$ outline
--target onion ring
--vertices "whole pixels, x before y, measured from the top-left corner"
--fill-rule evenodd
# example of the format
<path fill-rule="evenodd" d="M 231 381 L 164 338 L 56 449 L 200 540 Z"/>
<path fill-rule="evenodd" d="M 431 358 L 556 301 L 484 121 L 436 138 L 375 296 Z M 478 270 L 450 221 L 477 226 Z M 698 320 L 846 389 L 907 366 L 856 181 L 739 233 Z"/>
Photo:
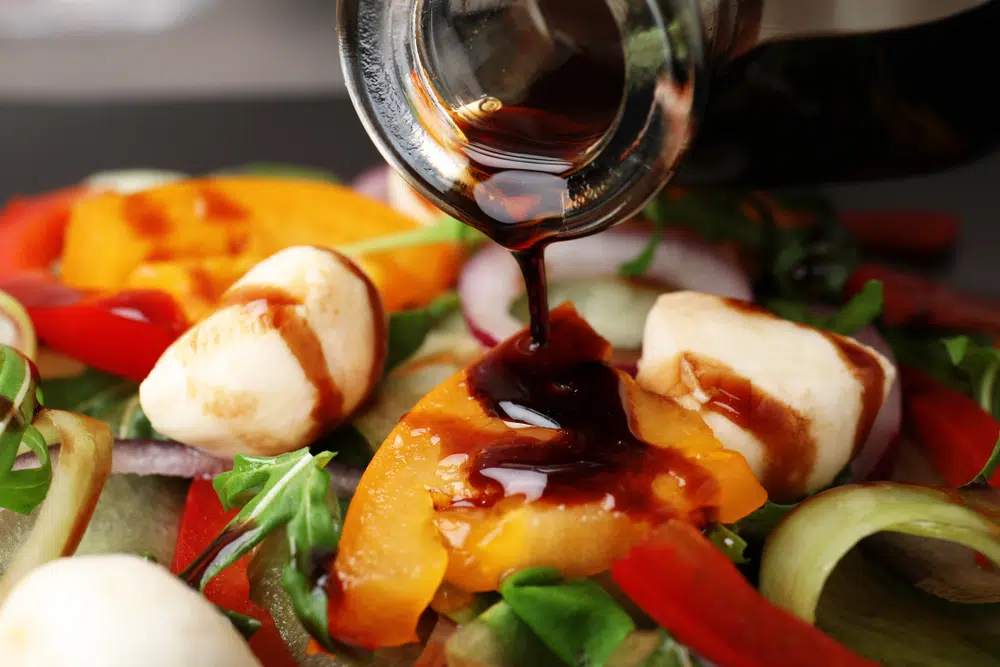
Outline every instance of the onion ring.
<path fill-rule="evenodd" d="M 486 346 L 492 346 L 522 330 L 525 326 L 510 313 L 511 304 L 524 292 L 522 278 L 516 262 L 508 251 L 493 244 L 480 251 L 467 262 L 459 278 L 458 290 L 464 315 L 471 332 Z M 750 279 L 739 263 L 723 250 L 679 232 L 668 232 L 657 247 L 651 265 L 642 278 L 652 282 L 674 286 L 678 289 L 704 292 L 741 300 L 753 300 Z M 546 249 L 546 268 L 549 281 L 595 278 L 617 275 L 621 265 L 637 257 L 647 245 L 651 233 L 619 229 L 592 236 L 553 244 Z"/>

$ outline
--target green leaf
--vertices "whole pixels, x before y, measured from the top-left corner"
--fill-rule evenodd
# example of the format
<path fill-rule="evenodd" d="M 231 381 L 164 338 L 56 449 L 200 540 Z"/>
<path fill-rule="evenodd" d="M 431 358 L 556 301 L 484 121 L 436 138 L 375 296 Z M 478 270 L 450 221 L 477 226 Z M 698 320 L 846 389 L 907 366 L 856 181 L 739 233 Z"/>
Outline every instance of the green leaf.
<path fill-rule="evenodd" d="M 38 407 L 37 398 L 38 375 L 34 365 L 14 348 L 0 344 L 0 506 L 22 514 L 28 514 L 44 501 L 52 481 L 52 469 L 46 441 L 42 434 L 31 425 Z M 40 463 L 38 468 L 12 471 L 19 450 L 23 446 L 34 453 Z"/>
<path fill-rule="evenodd" d="M 811 301 L 840 301 L 847 280 L 860 261 L 859 252 L 850 234 L 836 224 L 827 223 L 800 229 L 773 229 L 761 254 L 762 265 L 768 268 L 768 297 L 782 299 Z"/>
<path fill-rule="evenodd" d="M 446 243 L 474 246 L 487 240 L 483 234 L 451 217 L 444 216 L 437 223 L 413 230 L 396 234 L 381 236 L 351 244 L 337 247 L 336 250 L 346 255 L 353 256 L 363 254 Z"/>
<path fill-rule="evenodd" d="M 652 222 L 654 226 L 646 245 L 637 257 L 623 264 L 619 269 L 619 275 L 626 277 L 638 277 L 645 273 L 653 263 L 656 249 L 661 242 L 664 234 L 665 220 L 662 209 L 663 205 L 660 200 L 654 200 L 645 208 L 645 214 Z"/>
<path fill-rule="evenodd" d="M 873 322 L 881 315 L 884 303 L 882 282 L 877 280 L 870 280 L 865 283 L 861 291 L 857 294 L 834 315 L 827 322 L 824 328 L 843 335 L 852 335 Z"/>
<path fill-rule="evenodd" d="M 388 326 L 388 351 L 385 367 L 385 373 L 389 373 L 394 368 L 414 355 L 421 347 L 432 329 L 458 308 L 460 301 L 456 292 L 449 292 L 437 298 L 424 308 L 398 312 L 390 315 Z"/>
<path fill-rule="evenodd" d="M 238 507 L 242 509 L 210 546 L 180 576 L 201 589 L 217 574 L 250 551 L 272 531 L 287 524 L 300 513 L 305 513 L 305 523 L 312 526 L 312 520 L 334 519 L 311 502 L 321 490 L 323 494 L 329 493 L 330 475 L 323 468 L 334 455 L 330 453 L 323 453 L 315 457 L 306 449 L 274 457 L 236 455 L 233 469 L 215 478 L 213 486 L 226 510 Z"/>
<path fill-rule="evenodd" d="M 973 391 L 972 395 L 980 404 L 983 409 L 995 416 L 1000 415 L 1000 405 L 998 405 L 997 386 L 998 372 L 1000 372 L 1000 351 L 991 346 L 981 345 L 968 336 L 960 336 L 944 340 L 943 343 L 948 354 L 950 361 L 964 373 L 969 381 Z"/>
<path fill-rule="evenodd" d="M 601 667 L 636 626 L 631 618 L 600 585 L 590 579 L 564 581 L 556 568 L 540 567 L 523 570 L 505 578 L 500 587 L 501 596 L 549 649 L 569 665 L 586 665 Z"/>
<path fill-rule="evenodd" d="M 137 383 L 92 369 L 88 369 L 76 377 L 43 381 L 40 386 L 45 395 L 47 407 L 78 413 L 109 423 L 115 439 L 146 439 L 167 440 L 166 436 L 155 431 L 141 407 L 139 400 Z"/>
<path fill-rule="evenodd" d="M 228 618 L 237 631 L 248 641 L 262 626 L 261 622 L 251 617 L 216 605 L 217 609 Z"/>
<path fill-rule="evenodd" d="M 745 551 L 748 545 L 744 539 L 739 535 L 738 531 L 722 524 L 715 524 L 706 532 L 706 537 L 735 564 L 743 564 L 749 562 L 745 555 Z"/>
<path fill-rule="evenodd" d="M 366 468 L 373 456 L 374 450 L 370 442 L 358 429 L 351 425 L 347 425 L 338 429 L 332 433 L 325 436 L 311 446 L 310 450 L 313 455 L 318 455 L 324 451 L 335 452 L 338 463 L 355 468 L 362 469 Z"/>
<path fill-rule="evenodd" d="M 767 500 L 763 506 L 753 512 L 738 523 L 739 532 L 748 536 L 757 538 L 764 537 L 771 533 L 785 516 L 796 507 L 798 503 L 790 504 L 780 504 Z"/>
<path fill-rule="evenodd" d="M 562 663 L 519 616 L 507 602 L 500 601 L 490 607 L 471 623 L 464 624 L 448 641 L 445 650 L 449 665 L 479 665 L 491 667 L 554 667 Z"/>
<path fill-rule="evenodd" d="M 246 175 L 305 180 L 312 180 L 324 182 L 340 183 L 341 179 L 331 172 L 319 168 L 279 163 L 260 162 L 242 165 L 217 171 L 212 175 Z"/>

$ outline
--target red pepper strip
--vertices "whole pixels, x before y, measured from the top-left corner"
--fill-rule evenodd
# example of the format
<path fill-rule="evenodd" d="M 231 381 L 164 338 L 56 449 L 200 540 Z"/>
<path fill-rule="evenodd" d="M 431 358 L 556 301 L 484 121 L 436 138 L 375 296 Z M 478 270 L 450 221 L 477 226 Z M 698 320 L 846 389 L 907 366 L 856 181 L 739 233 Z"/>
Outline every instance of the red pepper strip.
<path fill-rule="evenodd" d="M 663 525 L 646 541 L 636 546 L 612 566 L 612 576 L 615 582 L 634 602 L 682 643 L 714 664 L 726 667 L 874 667 L 878 664 L 855 654 L 813 626 L 770 603 L 753 588 L 729 560 L 687 522 L 672 520 Z"/>
<path fill-rule="evenodd" d="M 57 191 L 41 196 L 13 198 L 0 212 L 0 277 L 31 270 L 47 270 L 61 255 L 65 230 L 70 218 L 72 207 L 75 203 L 93 192 L 85 188 L 78 187 Z"/>
<path fill-rule="evenodd" d="M 866 249 L 904 252 L 916 254 L 935 254 L 945 252 L 953 248 L 957 242 L 961 225 L 961 219 L 954 214 L 939 212 L 901 211 L 855 211 L 838 214 L 838 223 L 852 232 L 859 245 Z"/>
<path fill-rule="evenodd" d="M 957 487 L 968 483 L 980 472 L 992 453 L 1000 432 L 1000 423 L 973 399 L 949 388 L 917 370 L 905 367 L 900 369 L 904 400 L 904 427 L 920 447 L 935 469 L 949 485 Z M 991 486 L 1000 487 L 1000 471 L 990 480 Z"/>
<path fill-rule="evenodd" d="M 146 377 L 164 351 L 186 330 L 188 324 L 183 313 L 172 297 L 165 293 L 152 290 L 127 291 L 108 296 L 90 296 L 62 285 L 49 275 L 35 272 L 0 280 L 0 289 L 8 292 L 26 306 L 39 338 L 52 348 L 89 366 L 118 376 L 140 381 Z"/>
<path fill-rule="evenodd" d="M 248 555 L 224 570 L 206 585 L 204 595 L 210 601 L 226 609 L 252 617 L 261 622 L 263 626 L 249 639 L 249 645 L 255 655 L 265 667 L 297 667 L 297 663 L 276 627 L 269 613 L 249 600 Z M 175 552 L 171 568 L 175 574 L 180 572 L 204 550 L 238 512 L 238 510 L 224 511 L 210 481 L 198 479 L 191 483 L 180 524 Z"/>
<path fill-rule="evenodd" d="M 880 264 L 865 264 L 856 269 L 847 282 L 844 295 L 849 298 L 856 294 L 868 280 L 876 279 L 882 281 L 884 288 L 884 318 L 889 326 L 918 325 L 944 329 L 977 330 L 1000 333 L 1000 301 L 966 295 L 939 284 L 930 279 L 910 274 Z"/>

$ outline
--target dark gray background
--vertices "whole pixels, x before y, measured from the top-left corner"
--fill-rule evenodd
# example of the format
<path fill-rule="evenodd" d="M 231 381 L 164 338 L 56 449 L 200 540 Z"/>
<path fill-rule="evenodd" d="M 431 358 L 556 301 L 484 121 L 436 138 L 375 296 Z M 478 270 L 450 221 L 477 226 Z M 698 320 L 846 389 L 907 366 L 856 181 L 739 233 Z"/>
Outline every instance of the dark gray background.
<path fill-rule="evenodd" d="M 271 98 L 231 98 L 226 101 L 146 102 L 0 102 L 0 199 L 15 193 L 37 192 L 72 184 L 93 171 L 131 167 L 153 167 L 199 173 L 248 162 L 265 161 L 289 162 L 324 167 L 348 178 L 380 160 L 347 99 L 342 94 Z M 937 209 L 958 212 L 966 223 L 961 245 L 949 265 L 933 269 L 955 285 L 972 292 L 1000 294 L 1000 153 L 975 163 L 930 176 L 885 182 L 829 187 L 840 204 L 850 208 Z"/>

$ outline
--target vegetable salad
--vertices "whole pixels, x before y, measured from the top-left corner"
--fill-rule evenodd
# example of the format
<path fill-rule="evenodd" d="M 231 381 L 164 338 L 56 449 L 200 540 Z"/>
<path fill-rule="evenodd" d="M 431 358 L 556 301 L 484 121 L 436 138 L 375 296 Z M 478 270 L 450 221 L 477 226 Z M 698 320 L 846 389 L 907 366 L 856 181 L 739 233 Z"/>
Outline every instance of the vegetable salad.
<path fill-rule="evenodd" d="M 527 353 L 523 285 L 511 255 L 424 201 L 384 166 L 347 185 L 323 171 L 262 163 L 202 176 L 147 170 L 101 173 L 58 192 L 14 198 L 0 212 L 0 648 L 5 664 L 156 665 L 509 667 L 568 666 L 996 665 L 1000 662 L 1000 391 L 1000 304 L 949 289 L 905 268 L 949 252 L 961 223 L 944 212 L 841 212 L 815 192 L 698 192 L 669 187 L 637 218 L 600 235 L 552 245 L 545 253 L 553 304 L 551 354 Z M 539 412 L 503 392 L 543 392 L 553 409 Z M 598 405 L 588 398 L 599 382 L 616 388 L 622 405 Z"/>

